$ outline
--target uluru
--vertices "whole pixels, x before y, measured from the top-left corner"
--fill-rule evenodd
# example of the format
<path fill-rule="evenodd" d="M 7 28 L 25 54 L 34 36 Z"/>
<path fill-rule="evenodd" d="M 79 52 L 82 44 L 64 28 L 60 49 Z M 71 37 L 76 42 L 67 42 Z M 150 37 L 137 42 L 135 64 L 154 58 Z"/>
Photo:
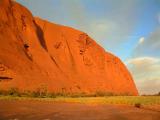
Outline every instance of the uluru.
<path fill-rule="evenodd" d="M 0 90 L 6 90 L 12 88 L 16 88 L 22 91 L 35 91 L 38 89 L 45 88 L 49 92 L 64 92 L 70 94 L 80 93 L 91 94 L 98 92 L 103 92 L 123 95 L 138 95 L 138 92 L 134 82 L 132 76 L 126 67 L 120 59 L 114 55 L 106 51 L 99 45 L 89 36 L 83 32 L 70 27 L 65 26 L 53 23 L 42 19 L 38 17 L 34 17 L 30 11 L 26 8 L 18 3 L 14 1 L 8 0 L 0 0 Z"/>

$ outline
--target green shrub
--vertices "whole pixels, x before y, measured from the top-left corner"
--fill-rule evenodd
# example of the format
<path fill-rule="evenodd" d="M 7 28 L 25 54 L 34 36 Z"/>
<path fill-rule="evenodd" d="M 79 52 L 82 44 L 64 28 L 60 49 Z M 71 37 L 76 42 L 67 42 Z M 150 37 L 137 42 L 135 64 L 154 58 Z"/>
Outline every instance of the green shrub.
<path fill-rule="evenodd" d="M 47 97 L 47 86 L 46 85 L 42 85 L 34 91 L 30 92 L 31 97 L 38 97 L 42 98 Z"/>
<path fill-rule="evenodd" d="M 20 92 L 19 92 L 18 88 L 10 88 L 7 93 L 8 95 L 15 96 L 21 96 Z"/>
<path fill-rule="evenodd" d="M 66 88 L 62 88 L 60 92 L 48 92 L 47 89 L 46 85 L 41 85 L 40 87 L 33 91 L 25 90 L 27 91 L 19 92 L 18 88 L 10 88 L 8 91 L 0 90 L 0 95 L 6 95 L 17 96 L 32 97 L 48 98 L 64 97 L 71 97 L 75 98 L 82 97 L 98 97 L 113 96 L 127 96 L 131 95 L 127 93 L 117 94 L 113 94 L 112 92 L 98 91 L 94 92 L 96 93 L 89 94 L 84 92 L 74 93 L 67 92 Z"/>
<path fill-rule="evenodd" d="M 46 96 L 48 98 L 56 98 L 58 96 L 54 93 L 47 93 Z"/>
<path fill-rule="evenodd" d="M 82 93 L 70 93 L 69 97 L 77 98 L 80 97 L 86 97 L 86 93 L 84 92 L 80 92 Z"/>

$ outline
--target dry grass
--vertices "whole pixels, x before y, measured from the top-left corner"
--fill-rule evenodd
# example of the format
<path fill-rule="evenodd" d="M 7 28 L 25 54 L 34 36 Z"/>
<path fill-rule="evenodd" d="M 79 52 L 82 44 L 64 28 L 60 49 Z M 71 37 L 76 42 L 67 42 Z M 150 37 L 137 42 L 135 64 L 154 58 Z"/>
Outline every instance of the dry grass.
<path fill-rule="evenodd" d="M 67 102 L 74 103 L 91 104 L 112 104 L 129 105 L 133 105 L 137 104 L 144 105 L 160 105 L 160 96 L 116 96 L 100 97 L 80 97 L 76 98 L 66 97 L 47 98 L 39 98 L 25 97 L 21 97 L 5 96 L 0 96 L 0 100 L 34 100 L 43 101 L 60 102 Z"/>

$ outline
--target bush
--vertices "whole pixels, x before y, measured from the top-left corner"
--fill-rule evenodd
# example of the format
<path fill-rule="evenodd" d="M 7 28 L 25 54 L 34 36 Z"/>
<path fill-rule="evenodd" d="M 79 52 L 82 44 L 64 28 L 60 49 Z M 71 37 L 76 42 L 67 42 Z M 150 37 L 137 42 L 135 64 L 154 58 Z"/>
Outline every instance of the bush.
<path fill-rule="evenodd" d="M 47 93 L 46 96 L 48 98 L 56 98 L 58 96 L 54 93 Z"/>
<path fill-rule="evenodd" d="M 75 98 L 80 97 L 98 97 L 113 96 L 127 96 L 131 94 L 126 93 L 120 94 L 122 93 L 116 94 L 111 93 L 113 92 L 97 91 L 96 92 L 91 94 L 83 92 L 74 93 L 66 92 L 68 91 L 64 88 L 62 88 L 61 92 L 48 92 L 47 89 L 46 85 L 41 85 L 40 87 L 33 91 L 29 91 L 19 92 L 18 88 L 10 88 L 8 91 L 0 90 L 0 95 L 6 95 L 17 96 L 32 97 L 48 98 L 56 98 L 57 96 L 62 97 L 71 97 Z"/>
<path fill-rule="evenodd" d="M 135 103 L 135 105 L 133 105 L 137 108 L 140 108 L 141 106 L 141 104 L 139 103 Z"/>
<path fill-rule="evenodd" d="M 42 85 L 34 91 L 31 92 L 31 97 L 39 97 L 43 98 L 47 96 L 47 86 L 46 85 Z"/>
<path fill-rule="evenodd" d="M 87 94 L 83 92 L 79 93 L 70 93 L 69 97 L 77 98 L 78 97 L 87 97 Z"/>
<path fill-rule="evenodd" d="M 7 93 L 9 94 L 7 95 L 17 96 L 21 96 L 20 92 L 19 92 L 18 88 L 10 88 Z"/>
<path fill-rule="evenodd" d="M 14 96 L 20 96 L 21 95 L 18 89 L 19 88 L 11 88 L 7 90 L 0 90 L 0 95 L 5 95 L 5 96 L 9 95 Z"/>

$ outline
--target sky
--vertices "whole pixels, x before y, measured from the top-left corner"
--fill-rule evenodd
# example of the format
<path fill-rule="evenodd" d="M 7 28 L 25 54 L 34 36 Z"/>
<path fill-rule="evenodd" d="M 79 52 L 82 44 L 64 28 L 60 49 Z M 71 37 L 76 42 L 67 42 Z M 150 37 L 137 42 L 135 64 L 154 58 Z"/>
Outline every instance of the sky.
<path fill-rule="evenodd" d="M 73 27 L 80 30 L 85 32 L 98 43 L 106 50 L 114 54 L 120 58 L 126 65 L 129 70 L 132 74 L 135 82 L 140 94 L 152 94 L 160 92 L 160 0 L 33 0 L 15 0 L 24 5 L 31 11 L 34 16 L 38 16 L 49 21 L 60 24 Z"/>

